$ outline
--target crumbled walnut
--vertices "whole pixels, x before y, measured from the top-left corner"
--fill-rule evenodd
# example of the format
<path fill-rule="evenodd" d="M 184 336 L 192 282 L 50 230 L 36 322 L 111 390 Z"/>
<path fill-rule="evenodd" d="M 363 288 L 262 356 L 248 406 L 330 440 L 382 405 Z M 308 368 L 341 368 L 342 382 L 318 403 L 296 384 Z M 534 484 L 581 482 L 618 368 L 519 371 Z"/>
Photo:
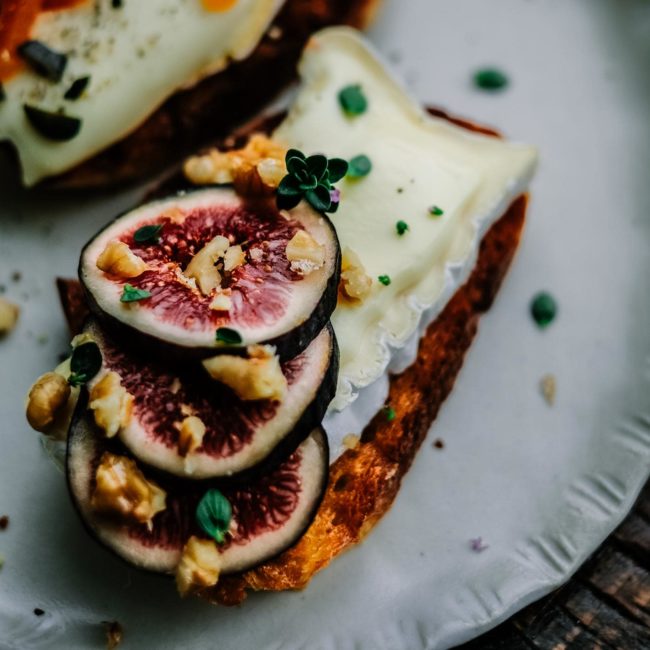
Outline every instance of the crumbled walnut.
<path fill-rule="evenodd" d="M 227 385 L 243 400 L 257 400 L 268 399 L 280 401 L 284 399 L 287 388 L 287 381 L 283 374 L 278 358 L 270 346 L 250 346 L 248 350 L 250 358 L 228 355 L 219 355 L 204 361 L 204 366 L 212 378 Z"/>
<path fill-rule="evenodd" d="M 298 230 L 286 246 L 286 254 L 287 258 L 291 263 L 291 269 L 303 274 L 307 274 L 323 266 L 325 262 L 325 247 L 317 242 L 310 234 L 303 230 Z"/>
<path fill-rule="evenodd" d="M 115 650 L 121 643 L 123 639 L 123 629 L 120 623 L 116 621 L 104 621 L 103 624 L 106 632 L 107 650 Z"/>
<path fill-rule="evenodd" d="M 71 387 L 63 376 L 55 372 L 48 372 L 40 377 L 32 387 L 28 396 L 26 416 L 31 427 L 37 431 L 47 433 L 57 417 L 65 407 L 71 394 Z"/>
<path fill-rule="evenodd" d="M 232 301 L 229 295 L 225 293 L 219 292 L 211 302 L 209 306 L 210 310 L 221 311 L 229 311 L 232 305 Z"/>
<path fill-rule="evenodd" d="M 3 298 L 0 297 L 0 336 L 6 335 L 13 330 L 17 323 L 20 312 L 19 307 Z"/>
<path fill-rule="evenodd" d="M 94 413 L 95 422 L 104 432 L 107 438 L 114 437 L 120 429 L 127 425 L 132 412 L 133 398 L 121 384 L 119 375 L 113 371 L 109 371 L 91 387 L 89 399 L 89 407 Z"/>
<path fill-rule="evenodd" d="M 201 446 L 206 430 L 205 425 L 199 417 L 191 415 L 185 418 L 178 426 L 179 431 L 178 446 L 178 452 L 181 457 L 185 457 L 190 453 Z"/>
<path fill-rule="evenodd" d="M 549 374 L 543 377 L 540 381 L 540 389 L 545 400 L 549 406 L 553 406 L 555 402 L 556 393 L 557 387 L 555 375 Z"/>
<path fill-rule="evenodd" d="M 121 278 L 132 278 L 141 275 L 147 268 L 146 262 L 133 253 L 126 243 L 116 240 L 110 240 L 97 260 L 96 266 L 103 271 Z"/>
<path fill-rule="evenodd" d="M 343 251 L 342 261 L 340 289 L 345 296 L 354 300 L 363 300 L 368 296 L 372 287 L 372 279 L 367 275 L 363 266 L 359 258 L 355 252 L 348 248 Z"/>
<path fill-rule="evenodd" d="M 284 161 L 285 149 L 262 134 L 253 134 L 244 148 L 223 152 L 214 149 L 203 155 L 193 157 L 187 160 L 184 166 L 184 173 L 191 182 L 198 185 L 218 183 L 234 183 L 235 189 L 239 194 L 246 196 L 269 196 L 287 173 Z"/>
<path fill-rule="evenodd" d="M 342 440 L 343 446 L 347 449 L 353 449 L 357 448 L 360 442 L 359 436 L 355 434 L 347 434 Z"/>
<path fill-rule="evenodd" d="M 181 558 L 176 570 L 176 582 L 178 590 L 181 596 L 187 596 L 203 588 L 211 587 L 217 584 L 221 568 L 221 558 L 216 543 L 212 540 L 200 539 L 193 535 L 185 545 Z"/>
<path fill-rule="evenodd" d="M 224 271 L 229 272 L 245 263 L 246 256 L 241 246 L 239 245 L 235 245 L 229 247 L 224 256 Z"/>
<path fill-rule="evenodd" d="M 214 290 L 221 286 L 221 275 L 214 264 L 223 258 L 230 245 L 229 240 L 223 236 L 216 236 L 199 251 L 194 256 L 183 273 L 186 277 L 195 279 L 199 289 L 204 295 L 208 295 Z"/>
<path fill-rule="evenodd" d="M 95 485 L 91 498 L 91 506 L 97 513 L 119 517 L 141 523 L 146 523 L 151 529 L 154 516 L 166 508 L 166 493 L 156 484 L 146 479 L 134 460 L 105 451 L 96 470 Z"/>

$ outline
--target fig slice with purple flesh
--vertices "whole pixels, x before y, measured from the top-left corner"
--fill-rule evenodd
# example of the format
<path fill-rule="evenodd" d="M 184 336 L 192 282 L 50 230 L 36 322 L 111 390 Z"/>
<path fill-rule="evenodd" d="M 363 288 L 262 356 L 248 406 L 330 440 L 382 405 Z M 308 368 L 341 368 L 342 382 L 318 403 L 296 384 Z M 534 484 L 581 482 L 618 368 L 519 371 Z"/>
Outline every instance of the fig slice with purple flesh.
<path fill-rule="evenodd" d="M 207 533 L 199 526 L 196 516 L 197 506 L 208 490 L 216 486 L 232 507 L 232 518 L 223 542 L 218 544 L 222 574 L 235 573 L 249 569 L 280 553 L 297 542 L 314 518 L 324 493 L 328 477 L 329 455 L 326 435 L 320 427 L 311 432 L 298 448 L 273 470 L 260 475 L 246 484 L 234 486 L 179 481 L 169 477 L 155 476 L 155 483 L 165 494 L 165 509 L 155 515 L 149 524 L 98 514 L 92 506 L 96 483 L 95 475 L 105 453 L 124 454 L 114 442 L 102 438 L 86 416 L 72 430 L 68 441 L 67 462 L 67 479 L 72 498 L 83 522 L 93 536 L 123 559 L 139 568 L 162 573 L 173 573 L 180 561 L 185 543 L 193 536 L 208 538 Z M 151 480 L 146 469 L 140 468 L 146 479 Z"/>
<path fill-rule="evenodd" d="M 118 438 L 141 463 L 183 478 L 198 480 L 218 478 L 233 480 L 242 480 L 277 462 L 293 450 L 322 420 L 336 389 L 338 362 L 338 349 L 332 328 L 328 324 L 303 352 L 293 359 L 282 362 L 280 368 L 287 383 L 283 401 L 265 400 L 245 401 L 226 385 L 214 380 L 201 367 L 175 366 L 146 358 L 124 349 L 92 319 L 86 325 L 84 333 L 97 343 L 102 354 L 102 369 L 88 384 L 89 391 L 109 373 L 115 373 L 132 401 L 130 417 L 119 429 Z M 72 426 L 86 426 L 81 417 Z M 92 413 L 86 415 L 92 421 Z"/>
<path fill-rule="evenodd" d="M 328 219 L 303 202 L 290 211 L 279 211 L 272 198 L 247 201 L 228 187 L 222 186 L 186 192 L 140 206 L 116 219 L 91 239 L 81 254 L 79 274 L 90 308 L 102 323 L 129 345 L 185 361 L 243 349 L 252 344 L 272 344 L 282 360 L 300 354 L 324 327 L 336 305 L 340 266 L 340 252 L 336 232 Z M 303 231 L 316 246 L 316 265 L 311 256 L 303 262 L 287 257 L 287 245 Z"/>

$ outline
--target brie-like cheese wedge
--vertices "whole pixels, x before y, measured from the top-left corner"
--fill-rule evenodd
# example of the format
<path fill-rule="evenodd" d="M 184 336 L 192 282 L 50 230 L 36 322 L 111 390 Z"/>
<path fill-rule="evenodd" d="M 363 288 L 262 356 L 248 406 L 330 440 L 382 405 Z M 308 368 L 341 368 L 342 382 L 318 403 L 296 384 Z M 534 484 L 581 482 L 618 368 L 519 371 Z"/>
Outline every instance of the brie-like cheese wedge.
<path fill-rule="evenodd" d="M 29 36 L 68 56 L 64 78 L 56 84 L 39 76 L 26 67 L 4 83 L 6 99 L 0 103 L 0 140 L 10 140 L 15 146 L 21 163 L 24 183 L 30 186 L 45 177 L 63 172 L 127 135 L 146 119 L 162 102 L 176 91 L 226 67 L 231 60 L 243 59 L 254 49 L 284 0 L 237 0 L 222 11 L 207 11 L 202 0 L 140 0 L 123 2 L 119 8 L 113 7 L 110 0 L 88 2 L 66 9 L 40 13 Z M 36 132 L 25 116 L 23 104 L 54 112 L 63 108 L 66 114 L 83 120 L 78 136 L 66 142 L 53 142 Z M 75 79 L 90 76 L 88 87 L 76 101 L 64 100 L 64 94 Z"/>
<path fill-rule="evenodd" d="M 302 85 L 288 115 L 272 136 L 283 144 L 310 154 L 318 152 L 348 160 L 363 153 L 371 159 L 372 169 L 366 177 L 342 180 L 336 185 L 341 193 L 339 210 L 331 216 L 343 248 L 354 251 L 373 282 L 369 296 L 356 303 L 340 300 L 332 319 L 341 351 L 339 385 L 331 410 L 339 411 L 353 402 L 361 390 L 374 385 L 360 405 L 362 412 L 345 416 L 352 419 L 338 427 L 342 433 L 360 433 L 351 426 L 364 424 L 370 403 L 374 414 L 388 387 L 377 380 L 385 376 L 387 370 L 402 370 L 413 361 L 421 324 L 433 320 L 471 271 L 482 234 L 502 215 L 514 198 L 525 191 L 537 164 L 535 148 L 473 133 L 427 114 L 390 75 L 376 54 L 353 29 L 333 28 L 318 33 L 309 42 L 300 65 Z M 351 116 L 342 109 L 338 95 L 343 88 L 358 85 L 367 101 L 365 112 Z M 400 235 L 396 222 L 404 221 L 409 228 Z M 442 215 L 431 214 L 433 205 L 443 209 Z M 381 283 L 378 276 L 388 276 L 390 284 Z"/>

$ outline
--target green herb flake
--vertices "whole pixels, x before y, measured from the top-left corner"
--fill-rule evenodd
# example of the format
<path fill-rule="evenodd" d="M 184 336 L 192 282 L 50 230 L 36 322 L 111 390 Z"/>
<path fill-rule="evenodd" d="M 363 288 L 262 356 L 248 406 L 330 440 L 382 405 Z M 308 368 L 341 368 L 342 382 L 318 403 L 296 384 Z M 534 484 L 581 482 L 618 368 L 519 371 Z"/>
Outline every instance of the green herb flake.
<path fill-rule="evenodd" d="M 475 86 L 483 90 L 494 91 L 502 90 L 508 86 L 509 80 L 505 73 L 495 68 L 485 68 L 475 72 L 473 78 Z"/>
<path fill-rule="evenodd" d="M 380 275 L 379 277 L 378 275 L 378 280 L 381 284 L 385 286 L 389 286 L 391 284 L 391 280 L 390 276 L 386 275 Z"/>
<path fill-rule="evenodd" d="M 216 341 L 229 345 L 237 345 L 243 342 L 242 336 L 236 330 L 229 328 L 225 327 L 221 327 L 216 330 Z"/>
<path fill-rule="evenodd" d="M 399 236 L 403 236 L 409 229 L 409 228 L 408 224 L 404 221 L 400 220 L 396 222 L 396 231 Z"/>
<path fill-rule="evenodd" d="M 386 418 L 388 422 L 390 422 L 394 420 L 396 416 L 396 413 L 393 407 L 386 405 L 383 410 Z"/>
<path fill-rule="evenodd" d="M 429 213 L 434 216 L 441 216 L 444 214 L 444 210 L 439 207 L 440 206 L 434 205 L 429 208 Z"/>
<path fill-rule="evenodd" d="M 344 112 L 350 116 L 354 116 L 362 114 L 367 110 L 368 102 L 359 84 L 355 84 L 344 87 L 339 93 L 338 97 L 340 105 Z"/>
<path fill-rule="evenodd" d="M 372 169 L 372 162 L 366 155 L 362 154 L 356 156 L 349 161 L 349 166 L 347 174 L 348 178 L 361 178 L 367 176 Z"/>
<path fill-rule="evenodd" d="M 79 386 L 86 383 L 98 373 L 102 366 L 102 356 L 98 345 L 93 342 L 88 342 L 75 347 L 71 356 L 70 365 L 71 373 L 68 379 L 68 383 L 74 387 Z"/>
<path fill-rule="evenodd" d="M 133 236 L 134 241 L 138 243 L 157 243 L 160 238 L 160 233 L 163 227 L 163 224 L 151 225 L 144 226 L 136 230 Z"/>
<path fill-rule="evenodd" d="M 232 508 L 230 502 L 218 489 L 214 488 L 207 491 L 198 504 L 196 511 L 196 520 L 201 529 L 218 543 L 221 544 L 225 542 L 226 534 L 229 529 L 232 517 Z"/>
<path fill-rule="evenodd" d="M 530 307 L 531 314 L 536 324 L 542 329 L 547 327 L 555 319 L 557 312 L 557 304 L 555 299 L 547 292 L 541 292 L 536 294 L 531 302 Z"/>
<path fill-rule="evenodd" d="M 136 302 L 150 298 L 152 294 L 148 291 L 136 288 L 131 285 L 126 283 L 123 288 L 123 292 L 119 300 L 123 303 L 129 303 Z"/>

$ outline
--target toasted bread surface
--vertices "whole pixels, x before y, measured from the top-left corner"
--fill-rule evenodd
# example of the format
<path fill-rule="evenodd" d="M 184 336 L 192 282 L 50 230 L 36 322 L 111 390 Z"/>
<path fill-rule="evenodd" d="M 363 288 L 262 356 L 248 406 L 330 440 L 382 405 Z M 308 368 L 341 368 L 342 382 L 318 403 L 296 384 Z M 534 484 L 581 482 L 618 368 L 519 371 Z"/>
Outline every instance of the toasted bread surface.
<path fill-rule="evenodd" d="M 342 24 L 363 28 L 369 23 L 378 7 L 380 0 L 288 0 L 273 25 L 251 55 L 243 61 L 234 63 L 224 70 L 203 80 L 189 89 L 177 92 L 155 111 L 150 117 L 128 136 L 69 171 L 45 182 L 48 187 L 90 189 L 131 183 L 150 176 L 197 148 L 230 133 L 236 125 L 241 124 L 256 114 L 297 77 L 296 65 L 309 35 L 327 26 Z"/>

